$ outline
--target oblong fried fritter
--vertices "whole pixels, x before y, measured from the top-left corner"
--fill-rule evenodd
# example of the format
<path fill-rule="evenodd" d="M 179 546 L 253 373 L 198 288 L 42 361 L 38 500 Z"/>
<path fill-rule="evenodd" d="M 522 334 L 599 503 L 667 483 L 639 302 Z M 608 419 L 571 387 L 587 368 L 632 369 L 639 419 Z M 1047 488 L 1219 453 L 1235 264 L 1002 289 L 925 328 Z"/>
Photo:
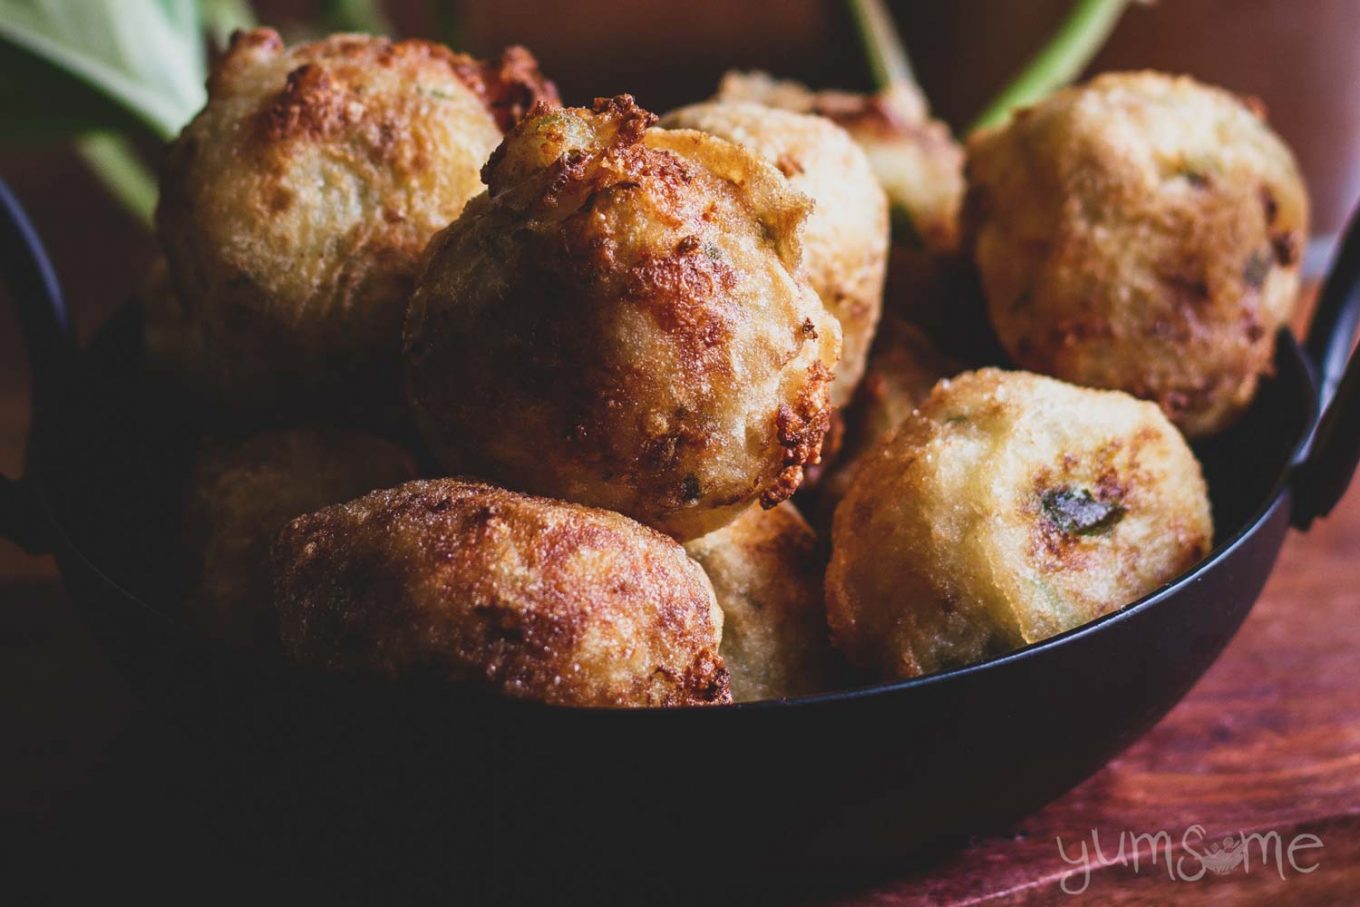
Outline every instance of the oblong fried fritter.
<path fill-rule="evenodd" d="M 723 619 L 707 577 L 676 542 L 617 513 L 520 494 L 466 479 L 416 481 L 297 518 L 283 531 L 275 547 L 276 593 L 285 652 L 297 662 L 339 672 L 384 677 L 423 675 L 476 682 L 511 697 L 580 706 L 671 706 L 730 702 L 728 680 L 719 651 Z"/>
<path fill-rule="evenodd" d="M 411 457 L 398 445 L 376 436 L 321 427 L 305 427 L 268 432 L 241 441 L 216 443 L 199 454 L 185 493 L 186 536 L 202 567 L 198 585 L 188 601 L 192 616 L 206 631 L 217 638 L 241 645 L 268 645 L 277 641 L 268 554 L 277 533 L 294 517 L 414 478 L 418 473 Z"/>
<path fill-rule="evenodd" d="M 830 644 L 822 593 L 824 562 L 813 531 L 789 501 L 771 510 L 753 506 L 729 525 L 686 544 L 686 551 L 702 566 L 712 582 L 724 619 L 721 653 L 731 677 L 731 688 L 735 702 L 785 698 L 826 691 L 832 684 L 838 659 Z"/>
<path fill-rule="evenodd" d="M 653 129 L 654 117 L 623 96 L 598 100 L 593 110 L 536 111 L 512 131 L 486 167 L 487 192 L 435 239 L 408 314 L 405 339 L 409 385 L 419 424 L 433 448 L 450 461 L 513 487 L 617 510 L 684 540 L 729 522 L 756 498 L 771 507 L 797 488 L 804 464 L 816 462 L 829 419 L 829 388 L 840 345 L 840 328 L 799 273 L 801 227 L 810 205 L 775 168 L 748 150 L 700 132 Z"/>
<path fill-rule="evenodd" d="M 501 139 L 499 121 L 507 124 L 536 97 L 556 97 L 525 50 L 511 48 L 498 62 L 483 64 L 433 43 L 342 34 L 287 49 L 272 29 L 238 32 L 209 79 L 207 104 L 169 148 L 157 214 L 157 235 L 167 258 L 182 312 L 177 331 L 188 353 L 170 357 L 205 398 L 243 410 L 366 417 L 391 423 L 390 409 L 403 410 L 399 361 L 401 325 L 421 254 L 431 235 L 448 224 L 480 189 L 479 170 Z"/>
<path fill-rule="evenodd" d="M 863 458 L 836 513 L 826 583 L 828 615 L 835 644 L 855 663 L 887 677 L 910 677 L 976 661 L 1051 636 L 1121 607 L 1188 570 L 1209 552 L 1213 535 L 1210 505 L 1200 467 L 1185 441 L 1155 405 L 1118 392 L 1085 389 L 1033 374 L 985 369 L 940 382 L 925 401 L 880 447 Z"/>
<path fill-rule="evenodd" d="M 1297 295 L 1302 245 L 1307 235 L 1307 196 L 1291 153 L 1251 105 L 1224 91 L 1160 72 L 1110 73 L 1056 94 L 969 140 L 969 197 L 965 218 L 997 336 L 1017 365 L 1081 384 L 1119 389 L 1156 402 L 1191 437 L 1211 435 L 1226 426 L 1251 402 L 1261 374 L 1271 366 L 1276 330 L 1286 322 Z"/>
<path fill-rule="evenodd" d="M 888 245 L 888 212 L 886 198 L 864 154 L 845 131 L 826 118 L 748 102 L 706 102 L 675 110 L 660 120 L 667 129 L 696 129 L 748 147 L 776 166 L 794 188 L 810 197 L 814 205 L 804 230 L 803 263 L 810 282 L 827 309 L 837 318 L 842 330 L 842 350 L 831 392 L 833 405 L 842 406 L 850 399 L 863 373 L 866 356 L 881 314 Z"/>

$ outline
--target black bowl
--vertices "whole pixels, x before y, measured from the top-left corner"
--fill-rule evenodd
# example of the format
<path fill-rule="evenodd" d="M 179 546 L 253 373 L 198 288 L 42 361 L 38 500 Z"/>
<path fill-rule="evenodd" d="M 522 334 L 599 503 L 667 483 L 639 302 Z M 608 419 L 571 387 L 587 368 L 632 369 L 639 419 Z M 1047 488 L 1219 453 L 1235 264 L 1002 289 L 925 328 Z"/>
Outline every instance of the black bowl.
<path fill-rule="evenodd" d="M 142 369 L 139 313 L 125 307 L 81 354 L 70 354 L 55 280 L 23 215 L 0 183 L 9 220 L 0 251 L 34 351 L 36 414 L 24 482 L 0 484 L 6 533 L 55 554 L 72 599 L 137 694 L 204 744 L 204 773 L 215 777 L 224 803 L 281 861 L 312 860 L 322 869 L 431 890 L 541 889 L 611 875 L 739 867 L 788 871 L 895 863 L 911 853 L 1012 822 L 1079 783 L 1158 721 L 1209 666 L 1245 618 L 1271 570 L 1287 530 L 1331 509 L 1355 467 L 1359 417 L 1353 368 L 1323 421 L 1318 420 L 1341 376 L 1360 304 L 1360 231 L 1348 239 L 1320 305 L 1317 333 L 1307 352 L 1282 332 L 1274 370 L 1247 416 L 1227 434 L 1199 447 L 1215 507 L 1219 541 L 1210 557 L 1174 582 L 1100 620 L 1008 655 L 922 678 L 791 700 L 686 709 L 587 710 L 508 702 L 449 685 L 360 683 L 312 674 L 208 640 L 181 619 L 173 505 L 195 434 Z M 1322 396 L 1311 359 L 1324 360 Z"/>

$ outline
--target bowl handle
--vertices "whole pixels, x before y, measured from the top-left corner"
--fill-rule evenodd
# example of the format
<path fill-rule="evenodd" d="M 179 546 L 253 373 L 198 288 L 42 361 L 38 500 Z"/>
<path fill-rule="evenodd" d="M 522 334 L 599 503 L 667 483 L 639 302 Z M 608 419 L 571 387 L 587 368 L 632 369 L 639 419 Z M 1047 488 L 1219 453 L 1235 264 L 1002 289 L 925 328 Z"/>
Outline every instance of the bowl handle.
<path fill-rule="evenodd" d="M 31 222 L 8 185 L 0 179 L 0 274 L 16 309 L 29 361 L 33 420 L 52 400 L 74 357 L 74 343 L 65 305 L 55 271 Z M 29 484 L 0 476 L 0 535 L 35 553 L 46 550 L 44 524 Z"/>
<path fill-rule="evenodd" d="M 1360 364 L 1352 353 L 1357 325 L 1360 321 L 1360 207 L 1353 214 L 1323 286 L 1305 348 L 1317 371 L 1320 417 L 1307 449 L 1307 455 L 1294 474 L 1293 525 L 1306 530 L 1315 518 L 1326 516 L 1344 495 L 1360 461 Z"/>

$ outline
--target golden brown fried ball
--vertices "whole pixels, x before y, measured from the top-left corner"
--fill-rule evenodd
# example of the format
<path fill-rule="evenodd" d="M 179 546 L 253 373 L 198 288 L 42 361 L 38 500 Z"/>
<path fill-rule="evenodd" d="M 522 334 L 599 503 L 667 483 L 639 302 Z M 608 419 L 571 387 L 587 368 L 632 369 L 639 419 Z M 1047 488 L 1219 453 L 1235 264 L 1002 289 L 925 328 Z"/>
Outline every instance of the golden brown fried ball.
<path fill-rule="evenodd" d="M 771 507 L 793 493 L 805 464 L 816 462 L 829 419 L 828 391 L 840 346 L 840 328 L 799 273 L 801 227 L 810 205 L 773 167 L 746 149 L 700 132 L 651 128 L 656 118 L 623 96 L 597 101 L 593 110 L 537 111 L 512 131 L 485 169 L 489 190 L 434 240 L 409 312 L 405 339 L 409 382 L 417 419 L 431 445 L 446 458 L 513 487 L 619 511 L 685 540 L 727 523 L 756 498 Z"/>
<path fill-rule="evenodd" d="M 413 482 L 298 518 L 281 534 L 274 553 L 284 651 L 297 662 L 340 672 L 382 677 L 427 676 L 479 682 L 510 697 L 579 706 L 671 706 L 731 702 L 727 675 L 719 651 L 723 619 L 707 577 L 676 542 L 617 513 L 516 493 L 474 481 L 447 479 Z"/>
<path fill-rule="evenodd" d="M 197 589 L 190 597 L 190 607 L 196 621 L 217 639 L 239 644 L 267 644 L 277 640 L 269 558 L 270 547 L 281 528 L 299 515 L 413 478 L 418 473 L 409 455 L 397 445 L 378 437 L 335 429 L 306 427 L 264 433 L 240 442 L 218 444 L 205 450 L 196 462 L 186 495 L 186 531 L 195 555 L 201 560 L 201 575 Z"/>
<path fill-rule="evenodd" d="M 1308 202 L 1294 159 L 1257 110 L 1237 97 L 1183 77 L 1141 72 L 1104 75 L 1081 87 L 1065 90 L 969 141 L 970 192 L 967 218 L 993 324 L 1005 349 L 1020 366 L 1082 384 L 1119 389 L 1156 402 L 1190 437 L 1208 436 L 1228 425 L 1251 401 L 1260 375 L 1271 366 L 1276 330 L 1286 321 L 1297 294 L 1302 244 L 1307 234 Z"/>
<path fill-rule="evenodd" d="M 871 353 L 864 379 L 844 419 L 845 427 L 839 459 L 828 467 L 815 489 L 815 508 L 812 512 L 819 532 L 829 530 L 834 509 L 848 489 L 859 459 L 874 449 L 924 401 L 939 380 L 963 370 L 956 360 L 940 352 L 919 327 L 889 313 L 884 316 Z"/>
<path fill-rule="evenodd" d="M 1120 608 L 1183 573 L 1207 554 L 1213 537 L 1210 507 L 1200 468 L 1184 440 L 1156 406 L 1117 392 L 1081 388 L 1029 373 L 985 369 L 940 382 L 919 410 L 863 461 L 836 512 L 826 590 L 833 641 L 853 662 L 887 677 L 910 677 L 972 662 L 1043 639 Z"/>
<path fill-rule="evenodd" d="M 797 82 L 777 80 L 761 72 L 730 72 L 722 80 L 716 98 L 724 102 L 749 102 L 826 117 L 846 129 L 864 151 L 894 211 L 894 239 L 920 245 L 932 253 L 948 253 L 958 246 L 958 216 L 964 195 L 963 152 L 944 123 L 930 118 L 923 95 L 911 85 L 896 85 L 870 96 L 837 91 L 814 92 Z"/>
<path fill-rule="evenodd" d="M 402 408 L 399 359 L 401 326 L 421 253 L 430 237 L 454 219 L 480 187 L 478 171 L 500 140 L 502 131 L 534 97 L 554 95 L 525 50 L 512 48 L 498 62 L 484 65 L 431 43 L 344 34 L 286 49 L 274 30 L 239 32 L 208 80 L 208 104 L 171 145 L 162 184 L 156 227 L 184 313 L 176 329 L 189 353 L 176 359 L 191 368 L 185 379 L 211 400 L 246 410 L 351 416 L 370 410 Z M 375 420 L 391 423 L 393 414 L 380 412 Z"/>
<path fill-rule="evenodd" d="M 709 102 L 682 108 L 663 117 L 661 126 L 671 129 L 695 129 L 745 146 L 776 165 L 794 188 L 810 197 L 814 205 L 804 232 L 804 265 L 807 276 L 827 309 L 838 319 L 842 330 L 842 351 L 831 392 L 832 404 L 842 406 L 849 400 L 864 371 L 865 360 L 881 313 L 889 238 L 887 201 L 864 154 L 847 133 L 828 119 L 747 102 Z"/>
<path fill-rule="evenodd" d="M 830 645 L 822 592 L 824 563 L 813 531 L 789 501 L 772 510 L 752 506 L 729 525 L 686 544 L 686 552 L 702 566 L 712 582 L 724 619 L 721 653 L 731 677 L 731 688 L 735 702 L 794 697 L 830 689 L 838 659 Z"/>

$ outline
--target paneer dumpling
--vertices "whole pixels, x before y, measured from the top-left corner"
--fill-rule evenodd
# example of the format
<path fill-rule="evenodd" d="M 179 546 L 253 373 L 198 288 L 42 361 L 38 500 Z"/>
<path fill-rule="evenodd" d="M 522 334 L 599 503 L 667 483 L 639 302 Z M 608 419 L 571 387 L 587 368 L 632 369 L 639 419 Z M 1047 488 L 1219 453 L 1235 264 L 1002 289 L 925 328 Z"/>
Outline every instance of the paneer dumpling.
<path fill-rule="evenodd" d="M 777 108 L 822 116 L 843 127 L 864 151 L 893 209 L 895 242 L 922 247 L 932 255 L 954 251 L 958 243 L 958 216 L 964 195 L 963 152 L 945 123 L 930 118 L 924 97 L 913 86 L 897 85 L 874 94 L 857 94 L 841 91 L 812 91 L 798 82 L 777 80 L 762 72 L 730 72 L 723 78 L 715 99 L 725 102 L 754 102 Z"/>
<path fill-rule="evenodd" d="M 624 96 L 598 100 L 593 109 L 537 110 L 511 132 L 485 169 L 488 191 L 433 241 L 408 315 L 405 343 L 409 387 L 418 422 L 430 444 L 446 461 L 514 488 L 616 510 L 686 541 L 731 521 L 755 499 L 769 508 L 793 494 L 805 464 L 816 463 L 830 415 L 829 391 L 840 346 L 840 328 L 800 272 L 802 227 L 811 205 L 773 166 L 744 148 L 701 132 L 654 128 L 654 116 Z"/>
<path fill-rule="evenodd" d="M 278 642 L 268 554 L 279 531 L 294 517 L 410 480 L 418 473 L 408 452 L 383 437 L 314 426 L 268 432 L 243 440 L 210 444 L 198 457 L 186 491 L 186 536 L 200 570 L 197 587 L 188 600 L 194 620 L 212 636 L 232 644 L 266 646 Z"/>
<path fill-rule="evenodd" d="M 848 488 L 859 459 L 874 449 L 924 401 L 939 380 L 962 371 L 962 366 L 954 359 L 940 352 L 921 328 L 889 313 L 884 318 L 875 340 L 863 381 L 853 401 L 844 414 L 844 429 L 839 457 L 828 466 L 813 490 L 814 507 L 810 512 L 819 533 L 829 530 L 834 509 Z"/>
<path fill-rule="evenodd" d="M 712 582 L 719 605 L 725 614 L 721 652 L 730 675 L 733 700 L 740 702 L 792 697 L 826 691 L 831 687 L 839 658 L 830 645 L 822 592 L 824 560 L 812 530 L 789 501 L 769 511 L 753 506 L 729 525 L 686 544 L 687 553 L 701 565 Z"/>
<path fill-rule="evenodd" d="M 1116 610 L 1181 575 L 1209 553 L 1213 535 L 1211 510 L 1200 466 L 1181 435 L 1156 406 L 1120 392 L 1081 388 L 1035 374 L 985 369 L 940 382 L 924 403 L 880 447 L 863 458 L 835 515 L 826 590 L 833 641 L 855 664 L 887 678 L 908 678 L 974 662 L 1041 640 Z"/>
<path fill-rule="evenodd" d="M 708 579 L 678 543 L 617 513 L 520 494 L 474 481 L 444 479 L 417 481 L 297 518 L 283 531 L 275 547 L 276 590 L 285 654 L 300 664 L 343 674 L 383 678 L 431 677 L 473 683 L 510 697 L 574 706 L 679 706 L 731 702 L 728 679 L 719 650 L 723 620 Z"/>
<path fill-rule="evenodd" d="M 404 409 L 400 378 L 400 330 L 422 252 L 431 236 L 454 219 L 481 188 L 478 173 L 510 124 L 537 98 L 556 98 L 526 50 L 512 48 L 498 61 L 484 64 L 433 43 L 344 34 L 286 49 L 275 31 L 258 29 L 237 33 L 208 80 L 208 103 L 169 148 L 157 214 L 157 235 L 169 264 L 179 308 L 167 361 L 184 368 L 184 378 L 207 400 L 253 414 L 355 419 L 384 425 L 399 422 Z"/>
<path fill-rule="evenodd" d="M 1252 103 L 1190 79 L 1151 72 L 1111 73 L 1057 93 L 999 126 L 970 137 L 968 148 L 969 194 L 965 219 L 997 337 L 1017 365 L 1083 385 L 1119 389 L 1155 402 L 1190 437 L 1210 436 L 1227 426 L 1250 404 L 1261 376 L 1272 364 L 1276 331 L 1287 322 L 1298 292 L 1300 263 L 1308 229 L 1308 199 L 1292 154 Z"/>
<path fill-rule="evenodd" d="M 807 195 L 814 204 L 804 232 L 804 269 L 826 308 L 838 319 L 842 332 L 842 351 L 831 393 L 833 405 L 843 406 L 851 397 L 863 373 L 866 357 L 881 314 L 889 237 L 887 200 L 865 155 L 846 132 L 829 119 L 748 102 L 708 102 L 683 108 L 664 116 L 660 124 L 667 129 L 696 129 L 748 147 L 776 166 L 795 189 Z"/>

